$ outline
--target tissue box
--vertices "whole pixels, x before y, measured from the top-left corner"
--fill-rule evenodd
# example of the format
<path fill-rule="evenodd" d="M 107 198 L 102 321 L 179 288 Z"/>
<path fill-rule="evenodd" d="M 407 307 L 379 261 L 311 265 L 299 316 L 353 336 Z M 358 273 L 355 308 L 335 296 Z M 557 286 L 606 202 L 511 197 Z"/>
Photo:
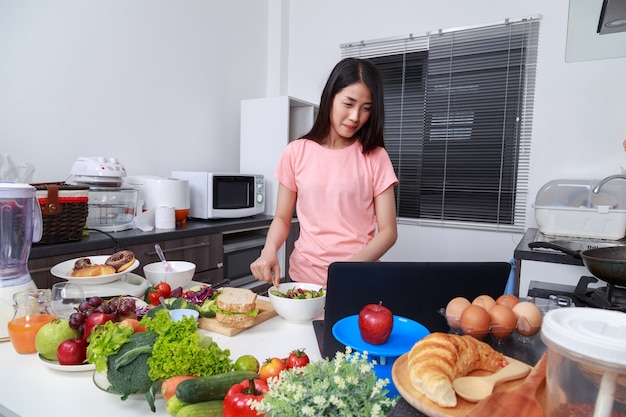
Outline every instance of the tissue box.
<path fill-rule="evenodd" d="M 606 183 L 597 194 L 593 193 L 593 189 L 600 180 L 555 180 L 549 182 L 542 187 L 537 194 L 534 206 L 536 219 L 540 232 L 550 235 L 557 235 L 614 240 L 622 239 L 626 233 L 626 181 L 614 181 Z"/>

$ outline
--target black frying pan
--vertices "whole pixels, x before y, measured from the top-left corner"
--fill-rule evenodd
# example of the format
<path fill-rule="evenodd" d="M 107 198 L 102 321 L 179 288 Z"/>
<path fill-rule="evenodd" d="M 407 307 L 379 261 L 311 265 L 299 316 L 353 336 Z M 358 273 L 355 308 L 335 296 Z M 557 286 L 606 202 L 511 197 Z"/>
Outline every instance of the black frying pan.
<path fill-rule="evenodd" d="M 626 286 L 626 246 L 615 246 L 601 247 L 584 250 L 573 250 L 564 246 L 548 242 L 532 242 L 528 245 L 530 249 L 537 248 L 547 248 L 560 251 L 574 257 L 582 259 L 584 265 L 595 277 L 609 283 L 621 286 Z"/>

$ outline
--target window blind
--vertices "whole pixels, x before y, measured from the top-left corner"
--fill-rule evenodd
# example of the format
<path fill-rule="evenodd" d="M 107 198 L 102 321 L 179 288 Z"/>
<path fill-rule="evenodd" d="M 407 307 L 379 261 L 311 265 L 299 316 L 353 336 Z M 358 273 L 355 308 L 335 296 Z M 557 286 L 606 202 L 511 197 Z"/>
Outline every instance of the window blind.
<path fill-rule="evenodd" d="M 385 143 L 400 181 L 396 193 L 399 221 L 467 228 L 514 231 L 524 231 L 527 198 L 539 23 L 538 18 L 525 18 L 486 25 L 430 32 L 422 35 L 341 44 L 342 57 L 369 58 L 382 72 L 385 94 Z"/>

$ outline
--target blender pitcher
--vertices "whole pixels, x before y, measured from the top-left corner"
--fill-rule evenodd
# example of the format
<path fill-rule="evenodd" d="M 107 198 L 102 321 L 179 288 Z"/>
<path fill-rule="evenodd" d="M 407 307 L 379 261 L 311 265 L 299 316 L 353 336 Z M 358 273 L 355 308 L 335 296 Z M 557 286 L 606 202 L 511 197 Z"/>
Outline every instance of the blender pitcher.
<path fill-rule="evenodd" d="M 32 243 L 41 240 L 43 228 L 40 206 L 36 198 L 36 188 L 28 184 L 0 182 L 0 336 L 0 340 L 4 340 L 8 337 L 7 326 L 13 312 L 13 295 L 19 292 L 36 288 L 28 270 L 28 260 Z M 7 318 L 7 303 L 10 307 L 10 313 Z"/>

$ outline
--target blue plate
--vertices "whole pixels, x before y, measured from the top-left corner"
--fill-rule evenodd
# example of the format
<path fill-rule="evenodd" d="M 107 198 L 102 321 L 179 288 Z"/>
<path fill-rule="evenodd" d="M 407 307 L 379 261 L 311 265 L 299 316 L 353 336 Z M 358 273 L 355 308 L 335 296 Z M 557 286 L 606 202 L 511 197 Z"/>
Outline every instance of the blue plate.
<path fill-rule="evenodd" d="M 393 358 L 398 357 L 407 352 L 412 348 L 414 344 L 430 333 L 428 329 L 420 323 L 404 317 L 398 316 L 394 316 L 394 322 L 392 332 L 386 344 L 376 345 L 365 342 L 361 337 L 358 325 L 358 315 L 352 315 L 339 320 L 333 327 L 332 332 L 335 338 L 341 343 L 359 352 L 367 351 L 369 355 Z"/>

